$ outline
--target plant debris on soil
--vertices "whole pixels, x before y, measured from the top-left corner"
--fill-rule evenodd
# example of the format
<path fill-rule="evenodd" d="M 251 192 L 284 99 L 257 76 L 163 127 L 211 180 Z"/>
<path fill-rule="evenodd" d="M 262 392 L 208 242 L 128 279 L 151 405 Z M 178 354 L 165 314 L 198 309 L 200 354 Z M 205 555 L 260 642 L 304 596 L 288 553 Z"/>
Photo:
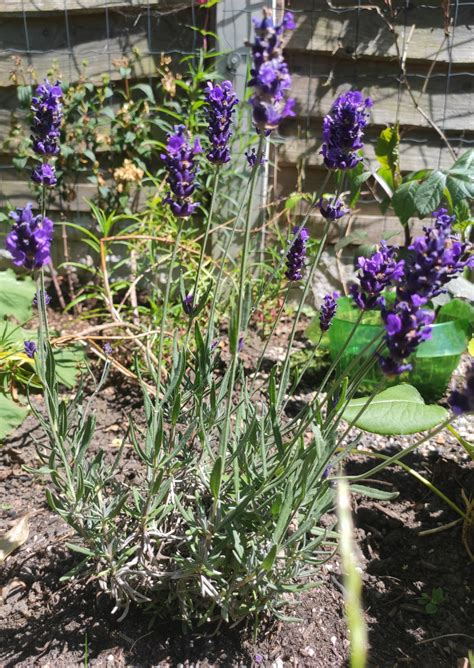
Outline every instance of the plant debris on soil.
<path fill-rule="evenodd" d="M 44 483 L 25 471 L 24 466 L 34 467 L 36 462 L 34 439 L 43 436 L 33 415 L 0 448 L 0 533 L 6 531 L 28 513 L 29 537 L 4 563 L 0 575 L 1 598 L 0 617 L 0 660 L 2 666 L 189 666 L 283 666 L 344 667 L 349 661 L 349 638 L 344 616 L 343 583 L 337 554 L 322 568 L 317 586 L 289 605 L 288 614 L 299 618 L 295 621 L 262 620 L 256 641 L 251 624 L 234 628 L 223 625 L 190 630 L 177 623 L 163 622 L 153 617 L 151 612 L 132 608 L 122 622 L 112 612 L 113 602 L 99 590 L 93 579 L 62 580 L 79 559 L 66 545 L 73 539 L 73 531 L 47 508 Z M 467 668 L 469 649 L 474 650 L 474 594 L 473 565 L 462 542 L 462 525 L 456 512 L 402 468 L 394 467 L 377 474 L 369 484 L 400 493 L 396 501 L 384 502 L 353 495 L 352 501 L 360 565 L 363 571 L 365 615 L 369 630 L 369 665 L 375 667 L 418 666 Z M 464 507 L 462 491 L 470 499 L 474 489 L 474 468 L 462 448 L 449 433 L 443 431 L 406 459 L 406 463 L 433 483 L 460 507 Z M 142 410 L 138 388 L 124 383 L 123 377 L 113 375 L 97 402 L 97 444 L 113 453 L 126 429 L 130 410 Z M 358 448 L 391 455 L 414 440 L 404 437 L 388 439 L 365 433 Z M 376 462 L 356 451 L 345 470 L 354 475 L 372 467 Z M 467 439 L 473 436 L 472 420 L 461 417 L 457 427 Z M 269 349 L 266 367 L 278 359 L 280 331 Z M 251 364 L 254 342 L 248 341 L 246 366 Z M 294 398 L 297 403 L 305 400 L 304 393 Z M 441 589 L 442 593 L 433 599 L 433 591 Z M 440 600 L 433 608 L 426 603 Z"/>

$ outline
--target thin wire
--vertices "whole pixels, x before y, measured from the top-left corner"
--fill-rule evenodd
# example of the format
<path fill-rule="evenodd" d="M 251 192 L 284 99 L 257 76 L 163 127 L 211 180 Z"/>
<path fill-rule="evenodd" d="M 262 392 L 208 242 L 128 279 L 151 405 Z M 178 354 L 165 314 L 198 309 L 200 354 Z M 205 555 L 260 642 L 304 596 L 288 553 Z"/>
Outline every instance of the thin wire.
<path fill-rule="evenodd" d="M 449 57 L 448 71 L 446 79 L 445 93 L 442 122 L 443 124 L 443 132 L 446 128 L 446 120 L 448 100 L 453 61 L 453 48 L 458 15 L 458 9 L 459 7 L 458 0 L 455 0 L 455 5 L 454 18 L 452 28 L 452 34 L 447 36 L 448 45 L 447 46 Z M 440 140 L 438 162 L 438 170 L 441 163 L 444 144 Z M 449 31 L 449 25 L 448 27 L 448 33 Z"/>

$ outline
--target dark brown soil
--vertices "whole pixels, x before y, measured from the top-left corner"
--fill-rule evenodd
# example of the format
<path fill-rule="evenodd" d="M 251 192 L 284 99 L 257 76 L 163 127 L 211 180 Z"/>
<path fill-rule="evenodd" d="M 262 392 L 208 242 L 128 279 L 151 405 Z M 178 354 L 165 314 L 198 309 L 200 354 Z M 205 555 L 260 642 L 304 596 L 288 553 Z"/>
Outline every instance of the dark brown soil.
<path fill-rule="evenodd" d="M 41 434 L 34 418 L 30 417 L 0 450 L 0 532 L 8 528 L 15 519 L 30 512 L 30 535 L 26 543 L 6 560 L 0 573 L 1 605 L 0 660 L 2 666 L 180 666 L 229 666 L 238 665 L 340 667 L 348 665 L 348 636 L 345 622 L 340 570 L 337 556 L 321 570 L 320 585 L 298 601 L 292 611 L 301 621 L 263 623 L 255 642 L 250 628 L 207 628 L 191 633 L 177 624 L 162 624 L 142 611 L 134 610 L 120 623 L 112 613 L 112 604 L 90 581 L 60 581 L 78 560 L 66 546 L 72 535 L 68 527 L 46 507 L 44 487 L 21 467 L 35 464 L 33 439 Z M 457 520 L 456 513 L 402 469 L 391 469 L 376 476 L 380 487 L 401 492 L 397 500 L 387 503 L 354 497 L 353 505 L 361 563 L 364 573 L 364 603 L 370 638 L 370 666 L 383 668 L 395 666 L 464 667 L 469 648 L 474 649 L 474 591 L 473 566 L 462 543 L 461 525 L 423 537 L 419 533 Z M 406 461 L 462 507 L 461 489 L 471 497 L 474 489 L 474 471 L 451 436 L 441 435 Z M 115 378 L 97 403 L 100 446 L 113 450 L 134 405 L 139 409 L 139 396 L 124 385 L 122 378 Z M 363 446 L 392 454 L 406 439 L 386 441 L 367 435 Z M 422 594 L 430 595 L 434 587 L 443 589 L 443 601 L 433 615 L 425 611 Z M 348 473 L 364 471 L 370 464 L 361 456 L 353 457 Z"/>

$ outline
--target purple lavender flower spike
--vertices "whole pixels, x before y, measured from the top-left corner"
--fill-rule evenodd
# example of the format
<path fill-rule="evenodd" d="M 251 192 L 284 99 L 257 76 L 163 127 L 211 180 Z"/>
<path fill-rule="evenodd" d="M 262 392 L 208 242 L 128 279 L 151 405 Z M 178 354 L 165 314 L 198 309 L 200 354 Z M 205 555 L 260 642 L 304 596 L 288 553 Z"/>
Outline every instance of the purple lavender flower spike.
<path fill-rule="evenodd" d="M 182 300 L 183 309 L 184 311 L 187 315 L 191 315 L 193 313 L 194 307 L 194 295 L 191 293 L 187 293 Z"/>
<path fill-rule="evenodd" d="M 33 113 L 33 118 L 31 127 L 32 133 L 33 149 L 38 155 L 45 156 L 54 156 L 58 154 L 60 150 L 59 142 L 61 121 L 62 121 L 62 105 L 61 103 L 62 93 L 60 81 L 53 85 L 46 79 L 44 83 L 37 87 L 35 95 L 32 99 L 31 109 Z"/>
<path fill-rule="evenodd" d="M 33 359 L 37 351 L 37 347 L 35 342 L 30 340 L 26 340 L 24 343 L 24 350 L 26 355 L 31 359 Z"/>
<path fill-rule="evenodd" d="M 455 217 L 447 215 L 447 210 L 442 208 L 432 214 L 435 220 L 433 227 L 424 227 L 424 236 L 416 237 L 409 249 L 413 254 L 407 269 L 404 282 L 398 289 L 398 298 L 413 302 L 413 306 L 421 306 L 444 291 L 444 286 L 455 276 L 466 268 L 474 266 L 474 255 L 471 254 L 472 246 L 461 241 L 452 231 L 452 227 Z"/>
<path fill-rule="evenodd" d="M 167 181 L 171 191 L 164 199 L 165 203 L 169 204 L 171 209 L 176 216 L 186 218 L 192 215 L 199 204 L 191 199 L 195 189 L 195 177 L 198 169 L 195 160 L 196 155 L 202 151 L 199 140 L 195 139 L 194 146 L 190 144 L 187 131 L 184 125 L 176 125 L 173 134 L 168 134 L 167 153 L 160 156 L 167 168 L 168 173 Z"/>
<path fill-rule="evenodd" d="M 367 109 L 373 105 L 371 98 L 364 98 L 360 91 L 348 91 L 337 98 L 333 104 L 330 112 L 323 120 L 323 137 L 324 141 L 321 152 L 324 158 L 325 165 L 330 169 L 353 169 L 362 159 L 358 152 L 363 146 L 362 140 L 365 128 L 368 122 L 368 114 Z"/>
<path fill-rule="evenodd" d="M 221 84 L 213 84 L 208 81 L 205 91 L 205 95 L 208 107 L 208 114 L 209 120 L 208 133 L 211 149 L 207 155 L 209 161 L 214 164 L 220 165 L 230 161 L 230 150 L 228 145 L 232 134 L 231 130 L 232 116 L 238 103 L 238 99 L 230 81 L 225 81 Z"/>
<path fill-rule="evenodd" d="M 385 340 L 389 353 L 389 358 L 383 357 L 379 358 L 381 369 L 388 375 L 395 375 L 412 369 L 412 365 L 405 360 L 413 353 L 422 342 L 431 338 L 432 332 L 431 325 L 434 319 L 433 311 L 422 310 L 418 308 L 413 309 L 408 302 L 397 302 L 391 310 L 382 309 L 382 318 L 384 322 L 386 333 Z"/>
<path fill-rule="evenodd" d="M 464 413 L 469 413 L 474 412 L 474 361 L 466 373 L 465 384 L 461 390 L 453 390 L 453 391 L 448 399 L 448 402 L 452 410 L 455 415 L 460 415 Z"/>
<path fill-rule="evenodd" d="M 286 260 L 287 268 L 285 275 L 290 281 L 298 281 L 302 279 L 307 249 L 307 242 L 310 237 L 308 230 L 304 227 L 296 227 L 293 229 L 294 239 L 288 252 Z"/>
<path fill-rule="evenodd" d="M 336 300 L 340 297 L 340 293 L 336 291 L 331 294 L 326 295 L 323 300 L 320 310 L 320 319 L 319 319 L 321 331 L 325 332 L 329 329 L 335 316 L 337 309 L 337 304 Z"/>
<path fill-rule="evenodd" d="M 356 306 L 360 309 L 366 311 L 383 305 L 384 299 L 382 294 L 384 290 L 392 284 L 400 281 L 404 275 L 404 261 L 395 259 L 397 248 L 388 246 L 385 241 L 381 241 L 379 250 L 374 253 L 370 258 L 358 257 L 358 268 L 357 272 L 359 281 L 359 285 L 354 285 L 350 287 L 350 292 Z"/>
<path fill-rule="evenodd" d="M 16 266 L 22 266 L 29 270 L 38 269 L 52 260 L 50 255 L 53 232 L 53 222 L 49 219 L 40 215 L 34 216 L 32 212 L 32 204 L 28 203 L 24 209 L 18 208 L 15 212 L 11 212 L 10 216 L 14 222 L 11 230 L 6 239 L 5 247 L 12 254 L 13 262 Z"/>
<path fill-rule="evenodd" d="M 243 335 L 239 336 L 237 347 L 237 351 L 240 353 L 243 350 L 245 342 Z"/>
<path fill-rule="evenodd" d="M 54 167 L 46 163 L 42 163 L 34 168 L 31 175 L 32 180 L 36 183 L 48 187 L 53 186 L 57 183 L 57 179 Z"/>
<path fill-rule="evenodd" d="M 286 32 L 295 28 L 295 24 L 291 12 L 285 12 L 282 21 L 279 25 L 274 25 L 271 9 L 264 9 L 262 21 L 254 19 L 255 40 L 252 46 L 253 65 L 249 85 L 254 87 L 255 91 L 250 99 L 253 109 L 253 118 L 257 131 L 267 134 L 277 127 L 283 119 L 295 115 L 293 109 L 295 100 L 286 96 L 291 86 L 291 77 L 289 73 L 288 66 L 282 54 L 284 36 Z"/>
<path fill-rule="evenodd" d="M 327 220 L 337 220 L 341 218 L 349 213 L 349 209 L 345 207 L 342 199 L 338 197 L 330 199 L 320 198 L 317 205 L 320 210 L 321 215 Z"/>

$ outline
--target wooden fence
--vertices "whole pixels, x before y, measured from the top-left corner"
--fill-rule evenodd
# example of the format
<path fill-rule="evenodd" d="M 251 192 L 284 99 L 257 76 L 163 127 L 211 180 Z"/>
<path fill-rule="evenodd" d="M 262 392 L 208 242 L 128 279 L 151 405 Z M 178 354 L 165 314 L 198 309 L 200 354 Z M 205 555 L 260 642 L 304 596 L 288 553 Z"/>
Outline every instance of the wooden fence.
<path fill-rule="evenodd" d="M 277 171 L 273 193 L 281 197 L 294 190 L 298 171 L 303 175 L 303 186 L 307 191 L 317 187 L 322 180 L 320 148 L 322 120 L 336 96 L 351 87 L 358 87 L 374 99 L 370 129 L 367 135 L 367 152 L 372 160 L 375 140 L 384 125 L 399 120 L 401 128 L 401 167 L 404 172 L 430 167 L 448 166 L 456 155 L 474 145 L 474 6 L 458 0 L 373 0 L 365 4 L 354 0 L 287 0 L 286 7 L 294 12 L 298 25 L 288 43 L 286 52 L 293 78 L 293 94 L 297 101 L 297 117 L 281 128 L 283 141 L 276 153 Z M 9 127 L 11 113 L 18 105 L 12 71 L 21 57 L 28 78 L 35 72 L 40 79 L 55 60 L 67 81 L 80 76 L 84 60 L 88 61 L 87 76 L 95 81 L 108 71 L 114 76 L 113 62 L 137 49 L 141 55 L 134 68 L 134 77 L 154 78 L 161 52 L 190 53 L 196 42 L 196 33 L 190 28 L 199 12 L 195 0 L 0 0 L 0 147 Z M 252 37 L 252 16 L 258 16 L 263 6 L 272 3 L 259 0 L 222 0 L 216 7 L 216 29 L 226 54 L 221 63 L 222 71 L 242 87 L 249 58 L 244 42 Z M 378 239 L 383 232 L 398 228 L 398 223 L 391 215 L 383 216 L 369 196 L 353 221 L 353 229 L 365 229 L 369 238 Z M 2 153 L 0 157 L 0 207 L 8 201 L 15 204 L 27 195 L 28 187 L 10 166 L 11 156 Z M 18 118 L 27 114 L 17 110 Z"/>

